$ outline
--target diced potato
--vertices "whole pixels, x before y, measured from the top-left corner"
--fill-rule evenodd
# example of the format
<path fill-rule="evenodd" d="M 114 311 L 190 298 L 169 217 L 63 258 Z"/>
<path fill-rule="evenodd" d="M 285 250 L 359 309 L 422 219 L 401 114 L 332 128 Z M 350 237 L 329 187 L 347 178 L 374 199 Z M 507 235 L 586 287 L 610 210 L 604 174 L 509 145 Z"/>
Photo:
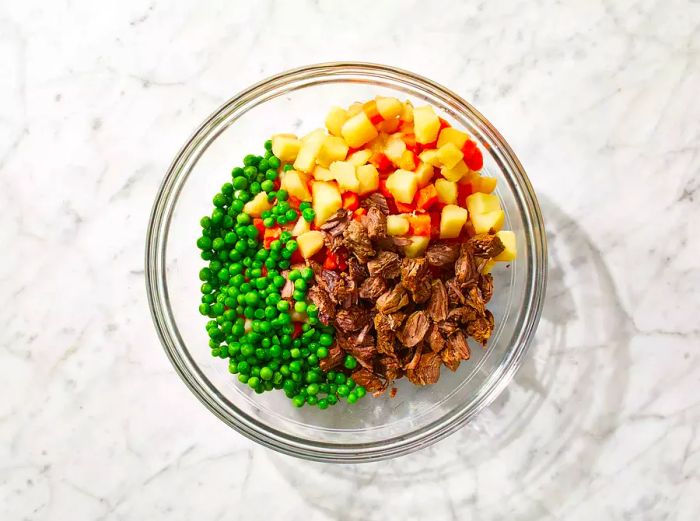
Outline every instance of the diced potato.
<path fill-rule="evenodd" d="M 455 182 L 461 179 L 470 172 L 463 160 L 461 160 L 451 168 L 442 167 L 441 173 L 447 180 Z"/>
<path fill-rule="evenodd" d="M 516 259 L 517 255 L 516 242 L 515 235 L 513 231 L 499 231 L 495 234 L 501 241 L 506 248 L 497 256 L 492 260 L 499 261 L 512 261 Z"/>
<path fill-rule="evenodd" d="M 386 120 L 399 116 L 403 111 L 403 105 L 400 100 L 392 97 L 384 97 L 378 96 L 375 98 L 377 111 Z"/>
<path fill-rule="evenodd" d="M 415 174 L 417 179 L 418 187 L 421 188 L 429 184 L 434 174 L 434 167 L 427 163 L 421 163 L 415 171 Z"/>
<path fill-rule="evenodd" d="M 449 181 L 445 179 L 437 179 L 435 182 L 435 187 L 438 194 L 438 199 L 441 203 L 446 204 L 456 204 L 457 200 L 458 192 L 457 183 Z"/>
<path fill-rule="evenodd" d="M 482 267 L 482 272 L 483 274 L 487 274 L 491 272 L 496 263 L 497 262 L 493 259 L 488 259 L 484 265 L 483 269 Z"/>
<path fill-rule="evenodd" d="M 317 157 L 317 161 L 321 166 L 328 167 L 333 161 L 341 161 L 346 158 L 349 148 L 345 142 L 341 137 L 333 136 L 325 136 L 321 147 Z"/>
<path fill-rule="evenodd" d="M 268 201 L 266 193 L 260 191 L 253 199 L 249 201 L 244 205 L 243 212 L 251 216 L 256 217 L 260 217 L 263 212 L 271 209 L 271 205 Z"/>
<path fill-rule="evenodd" d="M 379 175 L 375 166 L 371 164 L 367 164 L 356 167 L 356 175 L 359 182 L 359 189 L 357 193 L 360 195 L 364 195 L 377 190 L 379 186 Z"/>
<path fill-rule="evenodd" d="M 401 123 L 400 119 L 397 117 L 392 118 L 384 120 L 378 124 L 378 130 L 381 132 L 388 133 L 390 134 L 396 132 Z"/>
<path fill-rule="evenodd" d="M 474 191 L 488 194 L 493 192 L 496 188 L 497 182 L 496 178 L 480 176 L 475 176 L 471 181 Z"/>
<path fill-rule="evenodd" d="M 463 159 L 463 154 L 460 149 L 456 147 L 454 143 L 449 142 L 444 145 L 438 149 L 437 156 L 443 166 L 448 169 L 451 169 L 456 166 L 459 161 Z"/>
<path fill-rule="evenodd" d="M 415 258 L 421 256 L 425 251 L 429 243 L 430 238 L 426 236 L 410 236 L 411 243 L 404 247 L 404 253 L 406 257 L 411 258 Z"/>
<path fill-rule="evenodd" d="M 387 177 L 386 183 L 386 187 L 396 200 L 402 203 L 410 204 L 412 201 L 418 188 L 416 175 L 412 172 L 400 169 L 399 169 Z"/>
<path fill-rule="evenodd" d="M 477 234 L 490 232 L 492 230 L 497 231 L 501 229 L 504 221 L 504 212 L 500 210 L 493 211 L 479 214 L 480 213 L 471 214 L 471 221 L 475 231 Z"/>
<path fill-rule="evenodd" d="M 405 150 L 402 155 L 397 165 L 400 168 L 406 170 L 413 170 L 416 168 L 416 164 L 413 152 L 409 151 L 410 150 Z"/>
<path fill-rule="evenodd" d="M 295 169 L 303 172 L 308 173 L 314 169 L 317 157 L 319 153 L 324 140 L 326 136 L 324 131 L 320 129 L 317 131 L 313 131 L 302 139 L 302 145 L 293 165 Z"/>
<path fill-rule="evenodd" d="M 440 238 L 455 238 L 459 236 L 468 218 L 468 211 L 460 206 L 449 204 L 443 208 L 440 221 Z"/>
<path fill-rule="evenodd" d="M 459 149 L 461 149 L 469 138 L 468 134 L 451 127 L 446 127 L 440 131 L 437 143 L 437 147 L 440 148 L 448 143 L 452 143 Z"/>
<path fill-rule="evenodd" d="M 292 235 L 296 237 L 306 232 L 310 231 L 310 225 L 303 217 L 299 217 L 292 230 Z"/>
<path fill-rule="evenodd" d="M 353 102 L 355 103 L 351 104 L 347 111 L 348 118 L 349 118 L 363 111 L 363 103 L 357 102 Z"/>
<path fill-rule="evenodd" d="M 301 146 L 301 142 L 296 136 L 280 134 L 272 137 L 272 150 L 274 155 L 284 162 L 291 162 L 295 160 L 299 151 Z"/>
<path fill-rule="evenodd" d="M 344 124 L 348 117 L 347 111 L 341 107 L 335 106 L 330 109 L 330 110 L 326 118 L 325 123 L 326 127 L 331 134 L 335 136 L 341 136 L 341 131 L 342 125 Z"/>
<path fill-rule="evenodd" d="M 400 118 L 403 122 L 412 123 L 414 120 L 414 110 L 413 106 L 411 102 L 407 100 L 403 105 L 403 109 Z"/>
<path fill-rule="evenodd" d="M 343 125 L 341 129 L 341 134 L 348 145 L 354 148 L 358 148 L 378 136 L 378 132 L 364 112 L 361 109 L 358 113 L 348 119 Z"/>
<path fill-rule="evenodd" d="M 413 112 L 414 122 L 414 132 L 418 143 L 424 144 L 436 141 L 440 127 L 440 122 L 438 117 L 431 106 L 428 105 L 420 107 L 416 107 Z"/>
<path fill-rule="evenodd" d="M 312 202 L 312 206 L 316 214 L 314 222 L 318 226 L 324 224 L 336 211 L 342 207 L 342 200 L 339 189 L 335 183 L 319 181 L 313 181 L 311 190 L 313 198 Z"/>
<path fill-rule="evenodd" d="M 499 210 L 501 209 L 499 200 L 496 195 L 480 193 L 473 193 L 466 198 L 466 202 L 467 208 L 472 216 L 476 214 L 482 214 Z"/>
<path fill-rule="evenodd" d="M 360 187 L 360 183 L 356 174 L 356 167 L 351 163 L 344 161 L 336 161 L 330 164 L 330 172 L 337 181 L 341 192 L 347 191 L 358 192 Z"/>
<path fill-rule="evenodd" d="M 290 195 L 295 197 L 302 201 L 311 201 L 311 196 L 307 184 L 307 176 L 294 170 L 291 170 L 283 173 L 281 177 L 281 188 L 285 189 Z"/>
<path fill-rule="evenodd" d="M 403 215 L 388 215 L 386 225 L 387 223 L 387 234 L 394 236 L 401 236 L 406 234 L 409 230 L 409 220 L 407 216 L 402 214 Z"/>
<path fill-rule="evenodd" d="M 347 157 L 347 161 L 357 166 L 362 166 L 368 162 L 372 155 L 372 150 L 363 149 L 352 153 L 351 155 Z"/>
<path fill-rule="evenodd" d="M 313 176 L 316 180 L 323 181 L 331 181 L 335 179 L 333 175 L 328 168 L 323 167 L 317 164 L 313 171 Z"/>
<path fill-rule="evenodd" d="M 306 259 L 311 257 L 323 248 L 325 234 L 322 232 L 317 230 L 313 230 L 302 234 L 297 237 L 298 248 L 302 256 Z"/>
<path fill-rule="evenodd" d="M 406 146 L 400 135 L 394 134 L 389 137 L 387 141 L 384 149 L 384 153 L 394 164 L 398 164 L 401 160 L 403 154 L 406 150 Z"/>
<path fill-rule="evenodd" d="M 438 150 L 430 149 L 422 152 L 419 156 L 420 160 L 426 163 L 430 164 L 434 166 L 441 166 L 440 160 L 438 156 Z"/>

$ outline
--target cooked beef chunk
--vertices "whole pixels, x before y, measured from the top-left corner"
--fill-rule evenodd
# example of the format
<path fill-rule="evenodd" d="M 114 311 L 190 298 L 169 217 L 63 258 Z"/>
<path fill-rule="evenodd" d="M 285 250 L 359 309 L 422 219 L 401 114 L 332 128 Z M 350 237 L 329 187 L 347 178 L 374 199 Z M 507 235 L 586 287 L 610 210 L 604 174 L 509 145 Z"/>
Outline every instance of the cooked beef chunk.
<path fill-rule="evenodd" d="M 457 331 L 456 333 L 450 336 L 447 340 L 447 349 L 453 350 L 459 358 L 461 360 L 466 360 L 470 358 L 470 352 L 467 341 L 462 331 Z"/>
<path fill-rule="evenodd" d="M 416 368 L 407 370 L 407 376 L 410 381 L 417 385 L 427 385 L 436 383 L 439 380 L 441 359 L 439 354 L 429 351 L 422 354 Z"/>
<path fill-rule="evenodd" d="M 411 296 L 414 302 L 420 304 L 428 301 L 431 295 L 431 283 L 429 278 L 426 278 L 419 281 L 415 290 L 411 292 Z"/>
<path fill-rule="evenodd" d="M 448 308 L 448 302 L 447 291 L 442 280 L 438 279 L 432 281 L 431 288 L 431 293 L 430 300 L 427 306 L 427 311 L 430 318 L 435 322 L 441 322 L 447 318 Z"/>
<path fill-rule="evenodd" d="M 376 257 L 367 263 L 368 270 L 370 275 L 381 275 L 385 280 L 389 280 L 399 276 L 401 272 L 401 262 L 399 257 L 396 253 L 387 251 L 381 251 Z"/>
<path fill-rule="evenodd" d="M 474 256 L 488 259 L 492 258 L 500 254 L 505 248 L 505 247 L 499 237 L 493 234 L 483 233 L 482 234 L 478 234 L 470 238 L 467 243 Z"/>
<path fill-rule="evenodd" d="M 380 394 L 386 390 L 387 383 L 378 376 L 365 368 L 361 368 L 356 370 L 352 373 L 352 377 L 356 384 L 364 387 L 368 392 Z"/>
<path fill-rule="evenodd" d="M 428 268 L 427 262 L 425 258 L 418 258 L 414 259 L 404 258 L 401 262 L 400 273 L 401 271 L 401 282 L 404 287 L 413 293 L 416 291 L 422 281 L 424 281 L 427 274 Z"/>
<path fill-rule="evenodd" d="M 345 332 L 352 332 L 360 330 L 367 325 L 370 319 L 369 311 L 367 309 L 359 307 L 354 307 L 350 309 L 341 309 L 336 313 L 335 322 L 337 328 Z"/>
<path fill-rule="evenodd" d="M 438 324 L 433 324 L 430 329 L 428 336 L 428 343 L 430 347 L 433 352 L 440 352 L 445 347 L 446 343 L 445 339 L 441 333 Z"/>
<path fill-rule="evenodd" d="M 387 323 L 389 328 L 393 331 L 398 331 L 407 315 L 402 312 L 395 312 L 387 315 L 388 321 Z"/>
<path fill-rule="evenodd" d="M 478 285 L 480 291 L 484 302 L 487 303 L 490 301 L 493 295 L 494 286 L 493 281 L 493 276 L 490 274 L 486 274 L 484 275 L 480 275 Z"/>
<path fill-rule="evenodd" d="M 478 317 L 467 325 L 466 333 L 484 346 L 485 346 L 492 333 L 494 326 L 494 318 L 492 314 L 489 310 L 485 310 L 485 316 Z"/>
<path fill-rule="evenodd" d="M 353 356 L 361 366 L 372 370 L 374 359 L 378 353 L 375 343 L 374 335 L 364 334 L 362 341 L 358 341 L 358 337 L 363 334 L 348 335 L 344 337 L 342 332 L 338 332 L 336 336 L 336 340 L 341 347 L 347 353 Z"/>
<path fill-rule="evenodd" d="M 313 285 L 307 293 L 309 300 L 317 306 L 318 310 L 318 318 L 321 323 L 328 325 L 335 316 L 335 308 L 331 299 L 327 292 L 319 285 Z"/>
<path fill-rule="evenodd" d="M 359 296 L 364 299 L 374 301 L 380 297 L 385 292 L 387 287 L 385 281 L 381 276 L 377 275 L 378 276 L 372 276 L 363 281 L 359 290 Z"/>
<path fill-rule="evenodd" d="M 319 360 L 319 366 L 323 371 L 327 372 L 336 367 L 342 364 L 344 360 L 346 355 L 344 351 L 336 343 L 329 348 L 329 352 L 328 356 L 324 358 Z"/>
<path fill-rule="evenodd" d="M 366 218 L 367 229 L 370 239 L 375 240 L 385 239 L 387 235 L 386 215 L 381 212 L 377 207 L 371 207 L 368 211 Z"/>
<path fill-rule="evenodd" d="M 348 268 L 348 272 L 351 279 L 359 286 L 364 280 L 368 278 L 369 274 L 366 266 L 359 262 L 354 256 L 350 256 L 347 260 Z"/>
<path fill-rule="evenodd" d="M 411 239 L 404 237 L 389 236 L 384 239 L 376 240 L 375 243 L 378 249 L 382 251 L 389 251 L 398 253 L 402 253 L 404 248 L 412 243 Z"/>
<path fill-rule="evenodd" d="M 320 275 L 315 276 L 316 283 L 328 294 L 332 302 L 345 308 L 352 306 L 357 302 L 357 288 L 353 280 L 345 273 L 339 274 L 335 271 L 331 270 L 323 270 Z"/>
<path fill-rule="evenodd" d="M 442 268 L 451 267 L 457 259 L 459 255 L 459 245 L 452 243 L 441 243 L 440 242 L 429 245 L 426 251 L 426 259 L 430 265 Z"/>
<path fill-rule="evenodd" d="M 324 245 L 332 252 L 337 252 L 346 246 L 342 234 L 335 236 L 325 232 L 324 237 Z"/>
<path fill-rule="evenodd" d="M 473 309 L 477 316 L 483 316 L 485 312 L 485 303 L 483 299 L 482 295 L 480 291 L 477 287 L 471 287 L 467 295 L 466 304 L 467 307 Z"/>
<path fill-rule="evenodd" d="M 399 337 L 400 342 L 407 347 L 412 347 L 422 342 L 430 326 L 430 322 L 425 311 L 415 311 L 407 318 Z"/>
<path fill-rule="evenodd" d="M 455 275 L 458 282 L 463 283 L 475 283 L 478 273 L 473 256 L 469 248 L 466 244 L 462 244 L 460 251 L 460 255 L 455 263 Z"/>
<path fill-rule="evenodd" d="M 405 350 L 405 354 L 402 358 L 403 365 L 402 367 L 407 371 L 415 369 L 418 365 L 422 352 L 422 344 L 418 344 L 413 350 L 409 348 Z"/>
<path fill-rule="evenodd" d="M 341 208 L 323 224 L 319 228 L 334 237 L 340 236 L 347 227 L 350 220 L 350 216 L 348 210 Z"/>
<path fill-rule="evenodd" d="M 390 212 L 390 210 L 385 196 L 380 193 L 375 192 L 362 200 L 361 205 L 366 208 L 370 209 L 374 207 L 380 210 L 384 215 L 388 215 Z"/>
<path fill-rule="evenodd" d="M 409 303 L 409 299 L 406 291 L 401 284 L 398 284 L 379 297 L 375 305 L 378 311 L 386 314 L 397 311 Z"/>
<path fill-rule="evenodd" d="M 395 336 L 394 331 L 391 327 L 392 320 L 389 315 L 386 315 L 382 313 L 377 313 L 374 318 L 373 322 L 377 337 L 377 349 L 379 353 L 390 355 L 394 355 L 394 340 Z"/>
<path fill-rule="evenodd" d="M 375 365 L 376 373 L 391 381 L 400 378 L 403 374 L 403 372 L 396 357 L 392 356 L 379 356 Z"/>
<path fill-rule="evenodd" d="M 359 261 L 364 263 L 368 261 L 371 257 L 375 255 L 375 251 L 372 246 L 367 230 L 362 224 L 356 221 L 351 221 L 343 232 L 343 236 L 345 244 L 349 251 L 355 255 Z"/>

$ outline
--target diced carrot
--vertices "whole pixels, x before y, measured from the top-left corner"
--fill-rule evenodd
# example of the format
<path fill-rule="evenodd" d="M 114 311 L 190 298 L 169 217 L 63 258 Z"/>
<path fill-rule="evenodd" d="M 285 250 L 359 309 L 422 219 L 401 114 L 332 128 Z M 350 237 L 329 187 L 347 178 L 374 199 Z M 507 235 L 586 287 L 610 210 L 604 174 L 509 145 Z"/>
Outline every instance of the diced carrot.
<path fill-rule="evenodd" d="M 265 249 L 269 249 L 271 244 L 274 240 L 278 239 L 281 234 L 281 228 L 278 226 L 271 228 L 267 228 L 264 233 L 263 245 Z"/>
<path fill-rule="evenodd" d="M 429 184 L 417 192 L 415 198 L 416 208 L 420 210 L 428 210 L 431 206 L 437 202 L 438 198 L 438 194 L 436 189 L 433 184 Z"/>
<path fill-rule="evenodd" d="M 410 227 L 409 231 L 412 235 L 421 236 L 431 236 L 431 219 L 429 215 L 425 214 L 420 214 L 418 215 L 414 215 L 409 217 L 409 223 Z"/>
<path fill-rule="evenodd" d="M 396 206 L 398 212 L 403 213 L 408 213 L 412 212 L 417 208 L 412 204 L 407 204 L 399 202 L 394 200 L 394 202 Z"/>
<path fill-rule="evenodd" d="M 296 196 L 289 195 L 288 199 L 287 203 L 288 202 L 290 207 L 295 209 L 299 209 L 300 204 L 301 200 L 295 197 Z"/>
<path fill-rule="evenodd" d="M 342 207 L 348 210 L 353 211 L 359 208 L 359 197 L 356 193 L 347 191 L 349 192 L 343 192 L 342 196 Z"/>

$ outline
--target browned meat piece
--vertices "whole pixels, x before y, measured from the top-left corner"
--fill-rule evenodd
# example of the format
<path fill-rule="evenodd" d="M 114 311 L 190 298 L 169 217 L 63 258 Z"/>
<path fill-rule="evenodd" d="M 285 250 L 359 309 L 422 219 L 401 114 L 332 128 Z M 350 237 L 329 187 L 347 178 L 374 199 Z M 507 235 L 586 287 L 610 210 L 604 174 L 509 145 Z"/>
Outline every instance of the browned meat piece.
<path fill-rule="evenodd" d="M 460 360 L 468 360 L 470 357 L 470 352 L 468 344 L 466 339 L 462 331 L 458 331 L 447 339 L 447 345 L 446 349 L 452 350 L 458 356 Z"/>
<path fill-rule="evenodd" d="M 407 349 L 403 358 L 402 359 L 403 365 L 403 369 L 407 371 L 415 369 L 418 365 L 422 354 L 422 344 L 420 344 L 412 351 Z"/>
<path fill-rule="evenodd" d="M 426 251 L 426 258 L 429 264 L 437 267 L 444 268 L 452 266 L 459 256 L 459 245 L 454 243 L 438 243 L 440 242 L 429 245 Z"/>
<path fill-rule="evenodd" d="M 430 351 L 421 355 L 418 365 L 413 369 L 409 369 L 407 372 L 407 376 L 409 380 L 416 385 L 427 385 L 436 383 L 439 380 L 441 360 L 440 355 L 439 355 Z"/>
<path fill-rule="evenodd" d="M 352 377 L 356 384 L 363 386 L 366 390 L 368 392 L 380 394 L 386 390 L 387 386 L 386 382 L 366 368 L 361 368 L 356 370 L 352 373 Z"/>
<path fill-rule="evenodd" d="M 485 346 L 492 333 L 494 326 L 494 318 L 492 314 L 489 310 L 486 310 L 485 316 L 479 317 L 475 320 L 470 322 L 467 326 L 466 333 L 483 346 Z"/>
<path fill-rule="evenodd" d="M 348 272 L 351 279 L 359 286 L 369 276 L 368 271 L 365 265 L 361 264 L 355 257 L 352 256 L 347 259 L 348 268 Z"/>
<path fill-rule="evenodd" d="M 387 289 L 384 279 L 380 276 L 372 276 L 363 281 L 359 290 L 359 296 L 364 299 L 374 301 L 380 297 Z"/>
<path fill-rule="evenodd" d="M 411 292 L 411 296 L 414 302 L 419 304 L 428 301 L 431 295 L 431 284 L 429 279 L 426 278 L 419 281 L 415 290 Z"/>
<path fill-rule="evenodd" d="M 373 335 L 362 332 L 354 334 L 348 334 L 338 331 L 336 334 L 336 341 L 341 348 L 347 353 L 355 357 L 358 362 L 361 366 L 371 370 L 373 367 L 373 361 L 377 354 L 377 349 L 375 344 L 375 340 Z"/>
<path fill-rule="evenodd" d="M 402 312 L 395 312 L 387 315 L 388 321 L 387 323 L 389 328 L 393 331 L 397 331 L 401 326 L 406 316 L 406 314 Z"/>
<path fill-rule="evenodd" d="M 494 288 L 493 281 L 493 276 L 490 274 L 480 275 L 478 286 L 482 296 L 484 302 L 487 303 L 490 301 L 493 295 Z"/>
<path fill-rule="evenodd" d="M 330 235 L 334 237 L 340 236 L 347 227 L 349 222 L 350 216 L 348 210 L 341 208 L 323 224 L 320 227 L 321 230 L 326 232 Z"/>
<path fill-rule="evenodd" d="M 477 316 L 484 316 L 485 310 L 485 303 L 481 293 L 477 287 L 472 287 L 469 291 L 467 295 L 466 304 L 467 307 L 473 309 Z"/>
<path fill-rule="evenodd" d="M 280 295 L 282 299 L 291 299 L 294 289 L 294 285 L 292 281 L 288 280 L 287 279 L 285 284 L 282 288 L 280 292 Z"/>
<path fill-rule="evenodd" d="M 387 251 L 380 251 L 378 255 L 367 263 L 368 270 L 370 275 L 381 275 L 385 280 L 389 280 L 399 276 L 401 272 L 401 262 L 399 257 L 396 253 Z"/>
<path fill-rule="evenodd" d="M 502 242 L 498 236 L 487 233 L 481 233 L 470 238 L 467 243 L 474 256 L 488 259 L 492 258 L 500 254 L 505 248 Z"/>
<path fill-rule="evenodd" d="M 370 239 L 375 240 L 385 239 L 387 235 L 386 215 L 381 210 L 376 207 L 371 207 L 368 211 L 366 218 L 367 229 Z"/>
<path fill-rule="evenodd" d="M 386 315 L 381 313 L 377 313 L 374 318 L 373 322 L 377 337 L 377 349 L 379 353 L 390 355 L 394 355 L 394 341 L 395 335 L 393 330 L 390 326 L 392 321 L 390 315 Z"/>
<path fill-rule="evenodd" d="M 342 235 L 335 236 L 325 232 L 324 237 L 324 245 L 332 252 L 336 252 L 345 246 L 345 243 Z"/>
<path fill-rule="evenodd" d="M 428 343 L 430 347 L 433 352 L 440 352 L 445 347 L 446 343 L 445 339 L 441 333 L 439 328 L 437 324 L 433 324 L 428 335 Z"/>
<path fill-rule="evenodd" d="M 375 251 L 372 246 L 367 230 L 362 224 L 356 221 L 350 221 L 350 222 L 343 232 L 343 236 L 345 244 L 349 251 L 355 255 L 360 262 L 365 263 L 373 256 L 375 255 Z"/>
<path fill-rule="evenodd" d="M 309 300 L 317 306 L 318 310 L 318 320 L 325 325 L 328 325 L 335 316 L 335 307 L 328 293 L 318 285 L 313 285 L 307 293 Z"/>
<path fill-rule="evenodd" d="M 425 311 L 415 311 L 408 317 L 400 334 L 399 339 L 405 346 L 410 347 L 416 346 L 418 344 L 422 341 L 430 327 L 430 322 Z"/>
<path fill-rule="evenodd" d="M 472 320 L 476 319 L 476 314 L 473 309 L 466 307 L 459 307 L 449 310 L 447 318 L 444 322 L 439 323 L 439 328 L 441 333 L 447 337 L 456 331 L 461 329 Z"/>
<path fill-rule="evenodd" d="M 382 313 L 388 314 L 397 311 L 409 303 L 409 299 L 406 291 L 401 284 L 398 284 L 379 297 L 375 305 L 377 310 Z"/>
<path fill-rule="evenodd" d="M 448 295 L 448 301 L 454 303 L 465 304 L 466 298 L 462 291 L 460 283 L 455 279 L 451 279 L 446 282 L 446 284 Z"/>
<path fill-rule="evenodd" d="M 375 192 L 367 197 L 361 201 L 361 206 L 370 209 L 374 207 L 380 210 L 384 215 L 388 215 L 390 212 L 390 210 L 385 196 L 380 193 Z"/>
<path fill-rule="evenodd" d="M 426 280 L 428 269 L 428 265 L 425 258 L 420 258 L 414 259 L 404 258 L 401 262 L 401 269 L 400 267 L 402 285 L 412 293 L 416 291 L 422 281 Z"/>
<path fill-rule="evenodd" d="M 336 271 L 330 270 L 322 269 L 320 273 L 315 273 L 315 280 L 316 284 L 322 288 L 325 292 L 331 295 L 336 291 L 336 287 L 340 279 L 340 275 Z"/>
<path fill-rule="evenodd" d="M 370 318 L 369 313 L 366 309 L 359 307 L 354 307 L 350 309 L 341 309 L 336 313 L 335 322 L 337 328 L 345 332 L 353 332 L 361 329 L 368 324 Z"/>
<path fill-rule="evenodd" d="M 444 284 L 440 279 L 432 280 L 431 289 L 431 295 L 427 307 L 427 311 L 430 318 L 435 322 L 441 322 L 447 318 L 448 308 L 448 302 L 447 291 Z"/>
<path fill-rule="evenodd" d="M 472 284 L 475 283 L 478 273 L 474 258 L 469 248 L 466 244 L 463 244 L 460 249 L 460 255 L 455 263 L 455 273 L 457 281 L 461 283 L 468 283 Z"/>
<path fill-rule="evenodd" d="M 358 289 L 354 281 L 349 276 L 347 273 L 341 273 L 340 280 L 336 287 L 336 293 L 332 298 L 337 299 L 337 301 L 343 308 L 347 309 L 358 304 Z"/>
<path fill-rule="evenodd" d="M 387 251 L 402 253 L 404 247 L 412 243 L 411 239 L 404 237 L 400 237 L 390 236 L 384 239 L 376 240 L 375 243 L 380 250 Z"/>
<path fill-rule="evenodd" d="M 342 364 L 346 356 L 344 352 L 336 343 L 329 348 L 329 353 L 327 357 L 319 360 L 319 366 L 323 371 L 327 372 L 336 367 Z"/>
<path fill-rule="evenodd" d="M 400 378 L 403 374 L 403 372 L 396 357 L 392 356 L 380 356 L 375 363 L 376 373 L 390 381 Z"/>
<path fill-rule="evenodd" d="M 315 276 L 319 276 L 322 273 L 323 269 L 322 265 L 318 262 L 312 259 L 307 259 L 307 264 L 313 271 Z"/>

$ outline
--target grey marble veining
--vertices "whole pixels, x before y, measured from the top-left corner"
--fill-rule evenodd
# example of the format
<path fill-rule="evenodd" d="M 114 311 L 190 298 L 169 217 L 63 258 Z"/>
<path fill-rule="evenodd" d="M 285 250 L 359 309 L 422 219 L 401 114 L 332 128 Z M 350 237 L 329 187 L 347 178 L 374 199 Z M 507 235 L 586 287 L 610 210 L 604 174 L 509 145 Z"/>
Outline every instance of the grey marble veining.
<path fill-rule="evenodd" d="M 539 2 L 215 2 L 89 3 L 4 2 L 0 9 L 0 223 L 0 237 L 6 249 L 0 258 L 0 389 L 0 519 L 278 519 L 321 521 L 334 519 L 695 520 L 700 510 L 700 350 L 700 240 L 695 228 L 700 221 L 700 9 L 698 1 Z M 549 293 L 536 341 L 515 380 L 490 408 L 457 434 L 421 452 L 392 461 L 358 466 L 332 466 L 298 461 L 263 449 L 233 432 L 202 407 L 174 374 L 156 339 L 144 296 L 143 249 L 147 218 L 155 192 L 173 154 L 199 122 L 236 91 L 272 73 L 302 64 L 339 59 L 383 62 L 416 71 L 456 90 L 490 118 L 518 153 L 540 197 L 550 243 Z"/>

